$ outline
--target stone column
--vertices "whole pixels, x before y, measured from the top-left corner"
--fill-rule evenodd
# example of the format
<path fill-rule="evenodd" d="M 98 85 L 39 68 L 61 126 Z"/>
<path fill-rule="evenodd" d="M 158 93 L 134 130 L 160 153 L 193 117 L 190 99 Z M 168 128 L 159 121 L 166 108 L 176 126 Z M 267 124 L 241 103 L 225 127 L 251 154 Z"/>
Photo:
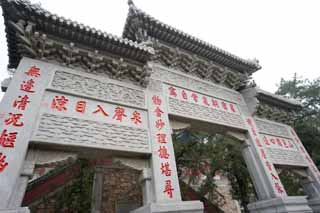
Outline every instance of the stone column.
<path fill-rule="evenodd" d="M 91 213 L 99 213 L 101 212 L 102 204 L 103 183 L 104 176 L 103 173 L 103 168 L 99 166 L 98 165 L 95 169 L 94 179 L 93 186 L 92 196 L 91 209 Z"/>
<path fill-rule="evenodd" d="M 34 161 L 25 161 L 24 163 L 20 177 L 19 177 L 15 186 L 14 192 L 11 197 L 10 200 L 8 207 L 11 208 L 19 208 L 22 204 L 22 203 L 25 193 L 29 180 L 32 178 L 35 165 Z"/>
<path fill-rule="evenodd" d="M 144 169 L 143 169 L 140 177 L 140 181 L 142 185 L 143 200 L 143 204 L 144 206 L 150 204 L 148 203 L 152 203 L 154 199 L 153 196 L 153 192 L 154 194 L 152 187 L 152 176 L 151 169 L 147 168 L 146 168 Z"/>
<path fill-rule="evenodd" d="M 304 196 L 287 196 L 286 192 L 283 186 L 276 170 L 273 164 L 271 163 L 265 150 L 261 143 L 262 138 L 259 133 L 256 126 L 254 119 L 251 117 L 245 117 L 246 122 L 248 127 L 248 139 L 246 140 L 247 146 L 244 146 L 242 151 L 245 160 L 248 166 L 249 172 L 253 181 L 259 200 L 254 203 L 250 203 L 247 208 L 253 213 L 260 213 L 293 212 L 312 212 L 311 208 L 308 206 L 308 202 Z"/>
<path fill-rule="evenodd" d="M 309 175 L 308 177 L 300 181 L 301 184 L 305 192 L 308 196 L 308 203 L 314 212 L 320 212 L 320 188 L 316 181 L 311 177 Z"/>
<path fill-rule="evenodd" d="M 172 131 L 169 121 L 167 105 L 167 99 L 163 92 L 162 83 L 163 82 L 151 80 L 147 90 L 148 115 L 149 119 L 150 138 L 151 148 L 152 150 L 151 163 L 153 190 L 154 193 L 152 198 L 144 198 L 144 206 L 133 211 L 133 213 L 160 213 L 170 212 L 199 213 L 203 212 L 203 204 L 199 201 L 187 201 L 183 202 L 181 199 L 180 189 L 173 147 L 171 135 Z M 149 192 L 145 191 L 146 196 Z"/>
<path fill-rule="evenodd" d="M 241 148 L 242 155 L 244 159 L 250 174 L 252 180 L 259 200 L 262 200 L 267 199 L 271 197 L 270 184 L 268 184 L 263 176 L 263 171 L 261 171 L 261 167 L 259 164 L 251 146 L 248 141 L 245 141 Z"/>

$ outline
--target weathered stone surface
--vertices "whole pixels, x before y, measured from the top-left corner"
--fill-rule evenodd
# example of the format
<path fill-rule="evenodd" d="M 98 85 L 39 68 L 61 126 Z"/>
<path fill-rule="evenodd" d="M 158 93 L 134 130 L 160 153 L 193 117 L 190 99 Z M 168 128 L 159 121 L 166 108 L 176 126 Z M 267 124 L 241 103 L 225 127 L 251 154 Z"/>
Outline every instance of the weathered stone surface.
<path fill-rule="evenodd" d="M 255 117 L 256 124 L 258 128 L 259 132 L 268 134 L 273 135 L 281 136 L 286 137 L 290 137 L 290 135 L 287 129 L 284 125 L 277 124 L 277 123 L 262 119 L 256 118 Z"/>
<path fill-rule="evenodd" d="M 244 122 L 240 115 L 228 113 L 223 111 L 220 111 L 210 108 L 199 105 L 177 100 L 173 98 L 169 98 L 169 107 L 170 113 L 174 115 L 186 117 L 198 120 L 202 120 L 207 122 L 211 122 L 220 124 L 234 127 L 244 129 L 245 127 Z"/>
<path fill-rule="evenodd" d="M 94 121 L 86 120 L 46 113 L 41 116 L 39 125 L 31 141 L 37 141 L 43 143 L 62 144 L 72 146 L 76 145 L 82 147 L 87 147 L 125 151 L 132 151 L 144 153 L 150 153 L 150 149 L 148 139 L 148 133 L 146 129 L 142 129 L 131 127 L 105 123 Z"/>
<path fill-rule="evenodd" d="M 128 104 L 138 107 L 145 107 L 145 96 L 144 91 L 124 86 L 111 82 L 108 79 L 104 78 L 90 77 L 78 74 L 58 70 L 56 71 L 51 85 L 53 89 L 74 93 L 82 96 L 86 96 L 92 98 L 96 98 L 105 101 L 110 101 Z"/>

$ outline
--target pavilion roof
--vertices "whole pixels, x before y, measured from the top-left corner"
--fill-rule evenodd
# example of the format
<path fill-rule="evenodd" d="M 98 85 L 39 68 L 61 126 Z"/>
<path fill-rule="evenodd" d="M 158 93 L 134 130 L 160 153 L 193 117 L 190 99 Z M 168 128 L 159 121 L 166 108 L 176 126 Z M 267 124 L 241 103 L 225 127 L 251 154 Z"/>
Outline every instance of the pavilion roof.
<path fill-rule="evenodd" d="M 196 54 L 220 64 L 225 66 L 230 67 L 241 72 L 248 72 L 250 74 L 262 68 L 261 67 L 257 60 L 247 60 L 239 57 L 215 46 L 186 33 L 162 22 L 156 19 L 143 11 L 139 9 L 129 0 L 129 11 L 125 25 L 123 33 L 123 37 L 136 41 L 137 41 L 135 34 L 140 30 L 146 30 L 148 36 L 149 36 L 186 50 L 192 53 Z"/>
<path fill-rule="evenodd" d="M 21 57 L 21 53 L 19 45 L 19 38 L 16 32 L 17 30 L 21 30 L 16 23 L 20 20 L 28 21 L 35 24 L 36 31 L 40 31 L 66 40 L 70 42 L 73 42 L 100 50 L 108 52 L 142 62 L 146 62 L 153 52 L 152 48 L 143 45 L 125 38 L 121 38 L 74 21 L 52 13 L 44 9 L 39 4 L 32 4 L 26 0 L 0 0 L 1 7 L 2 6 L 8 46 L 9 68 L 15 68 L 18 64 Z"/>
<path fill-rule="evenodd" d="M 274 94 L 266 91 L 259 88 L 256 88 L 257 96 L 258 100 L 269 103 L 275 105 L 281 106 L 287 108 L 298 109 L 302 107 L 302 106 L 301 102 L 296 99 L 288 98 L 284 97 L 286 96 L 278 95 Z"/>

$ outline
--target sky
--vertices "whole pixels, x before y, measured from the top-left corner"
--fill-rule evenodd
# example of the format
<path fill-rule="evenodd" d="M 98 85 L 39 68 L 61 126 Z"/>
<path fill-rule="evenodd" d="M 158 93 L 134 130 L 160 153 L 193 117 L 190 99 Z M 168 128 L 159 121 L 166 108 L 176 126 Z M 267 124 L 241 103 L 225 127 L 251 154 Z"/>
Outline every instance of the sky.
<path fill-rule="evenodd" d="M 134 0 L 135 5 L 150 15 L 163 22 L 210 43 L 245 59 L 258 59 L 262 69 L 256 72 L 253 77 L 258 87 L 274 93 L 281 78 L 288 79 L 292 78 L 295 72 L 301 78 L 315 79 L 320 77 L 320 15 L 319 11 L 320 1 L 316 0 L 240 0 L 141 0 Z M 56 14 L 121 37 L 128 10 L 127 0 L 92 0 L 88 1 L 74 0 L 32 0 L 31 3 L 40 3 L 42 7 Z M 8 77 L 6 68 L 8 63 L 7 46 L 4 29 L 3 18 L 0 18 L 0 81 Z M 4 95 L 0 93 L 0 98 Z"/>

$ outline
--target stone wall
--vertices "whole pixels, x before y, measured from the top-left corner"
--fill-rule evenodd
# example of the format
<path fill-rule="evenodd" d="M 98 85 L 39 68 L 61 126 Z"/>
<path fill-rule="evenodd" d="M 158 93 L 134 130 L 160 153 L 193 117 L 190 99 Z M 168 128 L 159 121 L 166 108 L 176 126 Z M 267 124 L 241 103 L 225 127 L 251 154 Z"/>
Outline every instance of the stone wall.
<path fill-rule="evenodd" d="M 102 169 L 103 175 L 103 189 L 102 194 L 101 213 L 125 213 L 131 210 L 142 206 L 142 193 L 141 188 L 139 184 L 139 179 L 140 171 L 132 169 L 128 167 L 106 167 Z"/>

